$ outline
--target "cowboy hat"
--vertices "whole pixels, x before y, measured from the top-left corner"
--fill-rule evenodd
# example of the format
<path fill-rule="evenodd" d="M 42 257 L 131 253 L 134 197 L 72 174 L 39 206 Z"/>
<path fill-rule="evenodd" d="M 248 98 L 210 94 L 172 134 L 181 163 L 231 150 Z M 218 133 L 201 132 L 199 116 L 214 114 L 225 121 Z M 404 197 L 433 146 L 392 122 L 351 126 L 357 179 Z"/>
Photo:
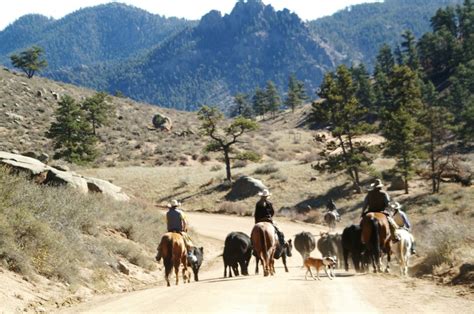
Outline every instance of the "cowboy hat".
<path fill-rule="evenodd" d="M 167 206 L 170 207 L 176 207 L 181 206 L 181 203 L 180 202 L 176 200 L 172 200 L 170 204 L 169 202 Z"/>
<path fill-rule="evenodd" d="M 400 210 L 402 207 L 402 205 L 398 202 L 392 202 L 390 205 L 392 209 L 396 210 Z"/>
<path fill-rule="evenodd" d="M 384 186 L 381 180 L 380 179 L 376 179 L 370 186 L 372 188 L 382 188 Z"/>
<path fill-rule="evenodd" d="M 258 195 L 263 197 L 267 197 L 271 196 L 271 193 L 267 190 L 269 189 L 264 189 L 263 191 L 258 193 Z"/>

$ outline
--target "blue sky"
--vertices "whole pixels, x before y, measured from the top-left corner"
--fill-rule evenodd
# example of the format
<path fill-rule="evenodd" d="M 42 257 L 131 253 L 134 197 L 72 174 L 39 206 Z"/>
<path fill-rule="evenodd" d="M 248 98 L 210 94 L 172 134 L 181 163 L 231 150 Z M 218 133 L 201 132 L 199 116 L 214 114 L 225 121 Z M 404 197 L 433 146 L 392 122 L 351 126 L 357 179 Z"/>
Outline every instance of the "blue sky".
<path fill-rule="evenodd" d="M 115 2 L 108 0 L 11 0 L 7 1 L 2 1 L 0 13 L 0 31 L 21 16 L 30 13 L 37 13 L 45 15 L 49 17 L 60 18 L 67 14 L 82 8 L 110 2 Z M 219 10 L 223 13 L 229 13 L 235 4 L 237 0 L 124 0 L 120 1 L 116 1 L 132 5 L 160 15 L 182 17 L 189 19 L 198 19 L 203 15 L 213 9 Z M 266 4 L 270 4 L 279 10 L 286 8 L 296 13 L 304 20 L 312 20 L 322 16 L 329 15 L 348 6 L 361 3 L 370 2 L 379 2 L 382 0 L 262 0 Z"/>

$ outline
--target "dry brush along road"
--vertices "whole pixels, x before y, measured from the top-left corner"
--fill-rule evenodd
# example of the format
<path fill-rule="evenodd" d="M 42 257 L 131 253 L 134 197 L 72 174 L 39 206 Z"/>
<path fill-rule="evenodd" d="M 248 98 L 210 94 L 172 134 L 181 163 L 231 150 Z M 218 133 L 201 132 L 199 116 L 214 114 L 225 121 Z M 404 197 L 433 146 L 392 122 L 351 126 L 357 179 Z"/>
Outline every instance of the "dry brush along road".
<path fill-rule="evenodd" d="M 254 258 L 252 258 L 249 269 L 251 276 L 243 277 L 223 278 L 223 265 L 221 257 L 223 242 L 227 234 L 232 231 L 250 232 L 253 225 L 253 218 L 193 213 L 187 213 L 191 226 L 200 233 L 199 244 L 204 245 L 206 263 L 200 273 L 201 281 L 182 284 L 168 288 L 164 286 L 124 294 L 100 297 L 88 303 L 64 310 L 69 313 L 88 312 L 129 312 L 154 312 L 165 313 L 188 312 L 224 313 L 273 312 L 296 312 L 300 313 L 329 312 L 357 312 L 412 313 L 417 312 L 474 313 L 474 300 L 470 297 L 462 297 L 457 294 L 455 289 L 438 286 L 426 280 L 414 279 L 403 279 L 396 275 L 378 274 L 361 275 L 338 269 L 335 280 L 330 280 L 323 274 L 320 282 L 304 278 L 305 270 L 301 268 L 302 260 L 298 252 L 293 249 L 293 257 L 289 258 L 289 273 L 285 273 L 281 260 L 276 261 L 276 275 L 271 277 L 263 277 L 261 269 L 259 275 L 254 275 Z M 278 224 L 287 237 L 291 237 L 304 230 L 319 236 L 319 231 L 326 231 L 325 227 L 280 220 Z"/>

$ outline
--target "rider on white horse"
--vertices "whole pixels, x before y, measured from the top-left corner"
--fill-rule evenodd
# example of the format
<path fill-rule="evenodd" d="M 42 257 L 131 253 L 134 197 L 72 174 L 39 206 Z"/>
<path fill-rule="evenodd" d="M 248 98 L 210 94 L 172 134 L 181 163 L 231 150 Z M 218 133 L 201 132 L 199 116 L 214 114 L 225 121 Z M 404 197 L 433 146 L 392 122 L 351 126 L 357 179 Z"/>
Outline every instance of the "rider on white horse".
<path fill-rule="evenodd" d="M 336 205 L 332 198 L 331 197 L 326 205 L 327 211 L 328 212 L 332 212 L 334 215 L 336 219 L 336 221 L 340 221 L 340 214 L 338 213 Z"/>
<path fill-rule="evenodd" d="M 413 255 L 416 254 L 415 245 L 415 241 L 413 236 L 411 232 L 411 224 L 406 213 L 405 212 L 400 209 L 402 209 L 402 205 L 400 203 L 396 202 L 391 202 L 390 206 L 392 210 L 392 218 L 399 228 L 403 228 L 409 232 L 412 238 L 411 254 Z"/>

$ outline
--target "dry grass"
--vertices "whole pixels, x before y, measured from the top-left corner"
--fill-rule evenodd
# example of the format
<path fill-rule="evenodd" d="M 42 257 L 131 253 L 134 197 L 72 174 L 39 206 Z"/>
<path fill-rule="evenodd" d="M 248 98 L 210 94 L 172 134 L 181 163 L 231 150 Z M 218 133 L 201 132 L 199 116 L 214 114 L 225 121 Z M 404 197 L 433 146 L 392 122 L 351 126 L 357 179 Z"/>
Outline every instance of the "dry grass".
<path fill-rule="evenodd" d="M 147 269 L 154 269 L 152 256 L 164 227 L 162 216 L 132 204 L 114 202 L 99 195 L 82 195 L 75 190 L 37 186 L 23 178 L 11 176 L 0 168 L 0 261 L 6 268 L 33 278 L 38 274 L 49 278 L 71 283 L 81 282 L 80 268 L 89 268 L 93 271 L 110 272 L 105 263 L 115 264 L 113 256 L 120 255 L 134 264 Z M 118 237 L 112 238 L 103 234 L 105 230 L 120 230 L 127 238 Z"/>

